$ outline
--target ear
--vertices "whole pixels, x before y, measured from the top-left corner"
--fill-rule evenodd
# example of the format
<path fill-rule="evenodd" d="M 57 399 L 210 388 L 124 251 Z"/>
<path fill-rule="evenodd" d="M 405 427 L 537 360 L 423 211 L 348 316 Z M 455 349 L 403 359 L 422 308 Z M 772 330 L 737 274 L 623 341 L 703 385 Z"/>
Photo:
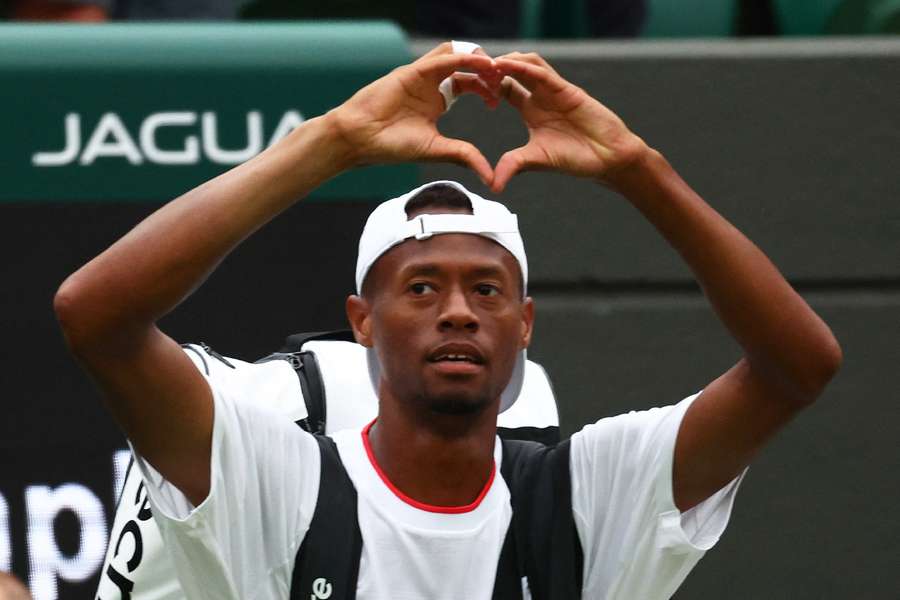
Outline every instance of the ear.
<path fill-rule="evenodd" d="M 520 339 L 521 348 L 524 349 L 529 347 L 532 338 L 534 318 L 534 303 L 532 297 L 526 297 L 522 303 L 522 335 Z"/>
<path fill-rule="evenodd" d="M 349 295 L 345 304 L 345 308 L 349 324 L 354 334 L 356 341 L 363 346 L 368 347 L 373 347 L 371 336 L 371 310 L 368 301 L 363 297 L 355 295 Z"/>

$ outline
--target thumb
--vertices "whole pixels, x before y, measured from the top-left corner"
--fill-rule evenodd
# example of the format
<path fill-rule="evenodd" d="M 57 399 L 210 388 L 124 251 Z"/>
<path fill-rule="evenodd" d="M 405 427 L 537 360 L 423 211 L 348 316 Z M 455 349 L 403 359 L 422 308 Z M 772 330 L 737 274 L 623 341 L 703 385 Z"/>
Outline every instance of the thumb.
<path fill-rule="evenodd" d="M 429 161 L 445 161 L 467 166 L 474 171 L 485 185 L 489 185 L 494 177 L 493 170 L 487 160 L 479 150 L 469 142 L 437 135 L 432 141 L 423 159 Z"/>
<path fill-rule="evenodd" d="M 530 143 L 523 146 L 507 152 L 501 156 L 494 171 L 494 178 L 490 189 L 495 193 L 501 193 L 513 176 L 520 172 L 543 168 L 544 156 L 540 149 Z"/>

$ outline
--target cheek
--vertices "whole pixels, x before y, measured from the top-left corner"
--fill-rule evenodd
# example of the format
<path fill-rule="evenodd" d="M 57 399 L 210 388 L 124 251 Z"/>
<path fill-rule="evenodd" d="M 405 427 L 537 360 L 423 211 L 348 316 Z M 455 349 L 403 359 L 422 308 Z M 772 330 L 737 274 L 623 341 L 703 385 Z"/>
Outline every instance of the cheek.
<path fill-rule="evenodd" d="M 388 350 L 392 353 L 402 355 L 410 353 L 416 347 L 416 338 L 424 332 L 427 316 L 420 311 L 403 310 L 402 306 L 394 306 L 389 310 L 377 310 L 373 312 L 373 339 L 376 345 Z"/>

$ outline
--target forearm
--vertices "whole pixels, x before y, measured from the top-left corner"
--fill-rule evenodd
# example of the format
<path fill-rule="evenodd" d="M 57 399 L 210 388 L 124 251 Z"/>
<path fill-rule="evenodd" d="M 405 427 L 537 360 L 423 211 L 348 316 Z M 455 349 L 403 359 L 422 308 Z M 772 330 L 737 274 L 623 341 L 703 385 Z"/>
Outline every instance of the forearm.
<path fill-rule="evenodd" d="M 789 284 L 761 250 L 705 202 L 679 176 L 658 152 L 648 149 L 632 165 L 615 174 L 612 185 L 636 207 L 680 254 L 691 269 L 719 317 L 744 350 L 746 358 L 754 372 L 802 403 L 815 398 L 839 366 L 841 354 L 838 344 L 828 327 Z"/>
<path fill-rule="evenodd" d="M 67 279 L 57 294 L 56 308 L 69 338 L 81 336 L 126 339 L 135 329 L 148 326 L 173 309 L 196 288 L 236 245 L 275 216 L 319 185 L 349 166 L 352 161 L 342 142 L 335 137 L 326 116 L 308 121 L 280 142 L 253 159 L 199 186 L 156 211 L 126 235 Z"/>

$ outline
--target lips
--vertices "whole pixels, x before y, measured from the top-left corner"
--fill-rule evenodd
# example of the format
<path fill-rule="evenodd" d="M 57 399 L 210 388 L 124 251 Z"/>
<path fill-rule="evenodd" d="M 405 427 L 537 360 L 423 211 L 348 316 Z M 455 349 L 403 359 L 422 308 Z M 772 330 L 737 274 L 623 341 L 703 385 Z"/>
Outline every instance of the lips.
<path fill-rule="evenodd" d="M 428 361 L 434 363 L 456 363 L 482 365 L 485 361 L 484 356 L 480 350 L 475 345 L 467 343 L 450 343 L 439 346 L 428 355 Z"/>

